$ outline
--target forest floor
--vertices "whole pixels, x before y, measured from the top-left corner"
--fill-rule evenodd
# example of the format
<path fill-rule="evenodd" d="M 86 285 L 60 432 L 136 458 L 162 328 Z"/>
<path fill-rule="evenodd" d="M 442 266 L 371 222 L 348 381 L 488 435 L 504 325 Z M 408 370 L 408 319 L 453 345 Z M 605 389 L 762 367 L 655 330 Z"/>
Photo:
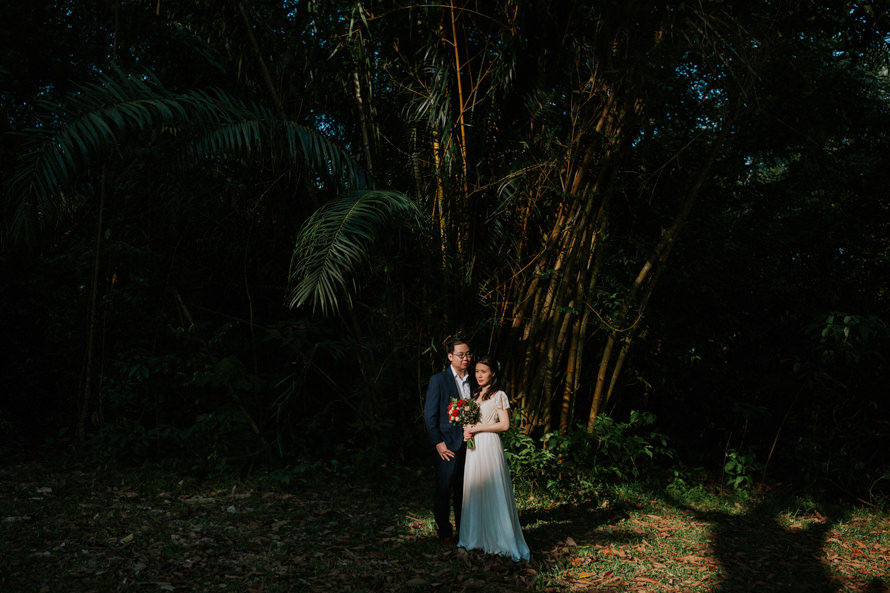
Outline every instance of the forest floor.
<path fill-rule="evenodd" d="M 831 507 L 763 494 L 744 497 L 691 488 L 682 493 L 654 493 L 630 486 L 570 504 L 519 494 L 520 517 L 533 557 L 530 563 L 515 563 L 498 557 L 441 546 L 434 537 L 427 486 L 431 476 L 422 469 L 379 468 L 375 482 L 386 485 L 361 484 L 330 471 L 286 486 L 267 480 L 223 479 L 204 482 L 167 472 L 73 467 L 64 463 L 6 459 L 0 467 L 0 592 L 17 593 L 151 591 L 271 593 L 297 591 L 489 591 L 779 592 L 890 592 L 890 515 L 884 511 L 843 505 Z"/>

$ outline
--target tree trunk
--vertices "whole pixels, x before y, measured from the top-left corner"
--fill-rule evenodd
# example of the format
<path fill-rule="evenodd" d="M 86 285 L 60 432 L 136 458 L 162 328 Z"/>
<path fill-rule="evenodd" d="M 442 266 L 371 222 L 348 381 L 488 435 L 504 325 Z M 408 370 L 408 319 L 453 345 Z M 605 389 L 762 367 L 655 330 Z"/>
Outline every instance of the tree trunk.
<path fill-rule="evenodd" d="M 92 398 L 94 371 L 94 357 L 98 318 L 99 283 L 102 240 L 104 232 L 104 214 L 107 197 L 107 159 L 103 164 L 100 186 L 99 204 L 94 245 L 93 275 L 92 273 L 85 357 L 84 364 L 84 376 L 77 404 L 77 416 L 75 432 L 76 443 L 83 443 L 86 436 L 86 428 L 92 405 Z"/>

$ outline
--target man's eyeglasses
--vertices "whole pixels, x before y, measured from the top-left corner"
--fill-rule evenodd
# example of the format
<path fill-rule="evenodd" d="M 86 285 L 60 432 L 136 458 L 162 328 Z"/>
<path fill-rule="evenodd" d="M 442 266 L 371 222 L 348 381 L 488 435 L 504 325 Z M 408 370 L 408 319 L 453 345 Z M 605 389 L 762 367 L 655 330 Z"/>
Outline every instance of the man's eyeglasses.
<path fill-rule="evenodd" d="M 460 353 L 454 353 L 453 355 L 458 358 L 463 360 L 464 359 L 469 359 L 473 356 L 471 352 L 462 352 Z"/>

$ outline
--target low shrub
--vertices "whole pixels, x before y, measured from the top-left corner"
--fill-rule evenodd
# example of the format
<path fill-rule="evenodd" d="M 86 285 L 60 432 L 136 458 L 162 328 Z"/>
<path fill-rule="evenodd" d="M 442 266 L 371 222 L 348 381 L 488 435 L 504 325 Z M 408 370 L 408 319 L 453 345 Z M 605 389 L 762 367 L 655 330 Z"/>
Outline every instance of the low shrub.
<path fill-rule="evenodd" d="M 626 421 L 620 421 L 605 415 L 598 416 L 592 433 L 580 425 L 569 431 L 547 433 L 536 439 L 518 430 L 510 430 L 504 436 L 505 455 L 515 480 L 526 482 L 531 488 L 541 488 L 553 493 L 561 492 L 570 495 L 584 495 L 603 484 L 631 480 L 645 480 L 661 473 L 661 463 L 672 460 L 675 455 L 665 435 L 655 429 L 655 415 L 647 412 L 632 411 Z"/>

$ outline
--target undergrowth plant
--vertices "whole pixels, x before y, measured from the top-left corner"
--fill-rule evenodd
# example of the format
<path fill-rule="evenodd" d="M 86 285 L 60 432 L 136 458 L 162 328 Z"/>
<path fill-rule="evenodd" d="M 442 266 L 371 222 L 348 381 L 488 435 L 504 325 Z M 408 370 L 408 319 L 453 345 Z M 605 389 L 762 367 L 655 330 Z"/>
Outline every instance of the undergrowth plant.
<path fill-rule="evenodd" d="M 621 421 L 605 415 L 599 416 L 591 434 L 581 424 L 572 430 L 546 433 L 537 439 L 518 430 L 511 430 L 504 434 L 504 449 L 513 477 L 528 484 L 532 488 L 569 496 L 583 496 L 603 484 L 629 480 L 644 480 L 660 467 L 659 463 L 673 459 L 675 455 L 666 436 L 654 428 L 655 418 L 653 413 L 632 411 L 627 420 Z"/>

